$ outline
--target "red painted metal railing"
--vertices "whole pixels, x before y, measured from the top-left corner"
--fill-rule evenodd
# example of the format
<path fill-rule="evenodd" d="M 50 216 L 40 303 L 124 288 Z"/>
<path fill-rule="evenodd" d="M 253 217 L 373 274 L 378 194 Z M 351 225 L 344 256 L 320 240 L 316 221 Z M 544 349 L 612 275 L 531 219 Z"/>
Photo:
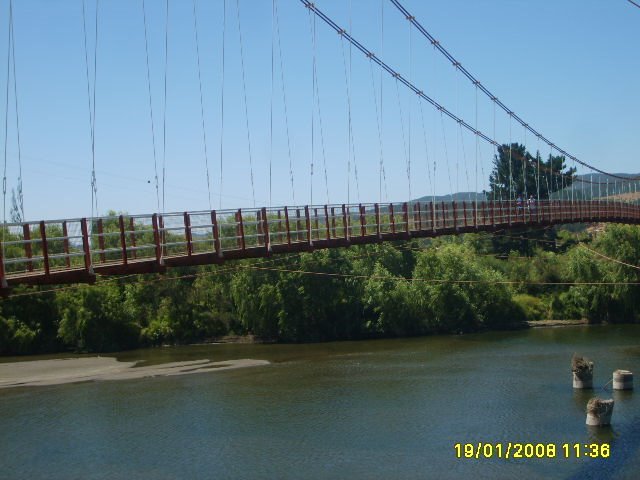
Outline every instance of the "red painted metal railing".
<path fill-rule="evenodd" d="M 226 260 L 269 256 L 273 254 L 374 243 L 382 241 L 495 230 L 513 227 L 588 222 L 640 223 L 640 206 L 617 202 L 589 201 L 565 202 L 567 201 L 540 201 L 534 208 L 520 207 L 507 201 L 483 202 L 412 202 L 384 204 L 297 206 L 143 215 L 128 215 L 4 224 L 0 251 L 0 281 L 3 289 L 18 284 L 38 284 L 92 282 L 96 275 L 116 275 L 165 271 L 166 267 L 220 263 Z"/>

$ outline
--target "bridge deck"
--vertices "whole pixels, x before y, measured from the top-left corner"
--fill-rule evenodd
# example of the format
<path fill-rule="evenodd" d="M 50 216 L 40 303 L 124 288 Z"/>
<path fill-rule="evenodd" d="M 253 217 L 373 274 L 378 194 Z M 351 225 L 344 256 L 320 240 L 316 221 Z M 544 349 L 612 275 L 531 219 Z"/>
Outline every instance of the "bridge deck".
<path fill-rule="evenodd" d="M 229 260 L 265 257 L 275 254 L 376 243 L 394 240 L 496 230 L 516 227 L 588 222 L 640 223 L 640 206 L 616 202 L 590 201 L 545 201 L 530 209 L 506 202 L 443 202 L 306 206 L 142 215 L 127 215 L 5 224 L 0 251 L 0 280 L 6 295 L 11 286 L 22 284 L 62 284 L 94 281 L 97 275 L 119 275 L 162 272 L 169 267 L 216 264 Z"/>

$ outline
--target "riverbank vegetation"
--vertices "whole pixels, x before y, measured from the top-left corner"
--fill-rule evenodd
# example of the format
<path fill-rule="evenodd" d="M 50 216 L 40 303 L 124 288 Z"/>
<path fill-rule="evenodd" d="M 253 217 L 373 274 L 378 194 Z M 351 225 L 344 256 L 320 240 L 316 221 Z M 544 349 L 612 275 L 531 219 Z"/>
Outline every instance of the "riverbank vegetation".
<path fill-rule="evenodd" d="M 640 228 L 612 224 L 595 236 L 592 229 L 548 231 L 546 235 L 525 231 L 476 234 L 317 251 L 258 260 L 230 262 L 223 265 L 171 270 L 164 275 L 145 275 L 99 280 L 97 284 L 58 288 L 16 288 L 14 296 L 0 302 L 0 352 L 5 355 L 68 351 L 104 352 L 155 345 L 204 341 L 230 334 L 241 335 L 252 334 L 271 341 L 302 342 L 460 332 L 520 327 L 525 320 L 587 318 L 592 322 L 637 322 L 640 310 L 640 269 Z"/>

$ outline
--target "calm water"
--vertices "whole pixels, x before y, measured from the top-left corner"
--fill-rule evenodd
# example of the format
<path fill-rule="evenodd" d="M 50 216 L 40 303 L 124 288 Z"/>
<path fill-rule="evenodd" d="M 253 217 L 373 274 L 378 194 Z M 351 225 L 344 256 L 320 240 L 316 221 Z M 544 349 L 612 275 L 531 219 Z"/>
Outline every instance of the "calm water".
<path fill-rule="evenodd" d="M 357 479 L 560 478 L 637 479 L 640 461 L 640 326 L 618 327 L 576 327 L 460 336 L 311 345 L 215 345 L 168 348 L 131 352 L 119 356 L 121 360 L 144 359 L 146 364 L 191 359 L 257 358 L 274 362 L 267 366 L 193 375 L 6 390 L 0 390 L 0 479 L 257 479 L 342 478 Z M 616 398 L 612 428 L 595 429 L 585 426 L 584 407 L 590 395 L 572 391 L 569 364 L 574 350 L 595 360 L 595 385 L 603 386 L 617 367 L 635 371 L 637 393 L 606 392 L 598 388 L 599 395 Z M 456 459 L 453 445 L 458 442 L 510 442 L 557 443 L 558 459 Z M 610 459 L 562 458 L 561 443 L 611 442 Z"/>

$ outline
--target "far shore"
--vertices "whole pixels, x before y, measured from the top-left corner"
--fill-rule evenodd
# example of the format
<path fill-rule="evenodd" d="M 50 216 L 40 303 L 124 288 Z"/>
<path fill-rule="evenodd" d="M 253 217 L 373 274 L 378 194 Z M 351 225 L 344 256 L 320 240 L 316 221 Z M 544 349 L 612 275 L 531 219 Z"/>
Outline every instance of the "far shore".
<path fill-rule="evenodd" d="M 550 327 L 578 326 L 579 325 L 589 325 L 589 321 L 587 319 L 569 320 L 556 320 L 549 319 L 545 320 L 528 321 L 526 322 L 528 326 L 533 328 Z"/>
<path fill-rule="evenodd" d="M 133 368 L 137 362 L 122 362 L 112 357 L 95 356 L 91 357 L 24 361 L 20 362 L 0 363 L 0 389 L 30 386 L 46 386 L 91 381 L 125 380 L 159 376 L 171 376 L 210 372 L 265 365 L 271 363 L 265 360 L 251 359 L 242 359 L 214 362 L 207 359 L 160 364 Z"/>

